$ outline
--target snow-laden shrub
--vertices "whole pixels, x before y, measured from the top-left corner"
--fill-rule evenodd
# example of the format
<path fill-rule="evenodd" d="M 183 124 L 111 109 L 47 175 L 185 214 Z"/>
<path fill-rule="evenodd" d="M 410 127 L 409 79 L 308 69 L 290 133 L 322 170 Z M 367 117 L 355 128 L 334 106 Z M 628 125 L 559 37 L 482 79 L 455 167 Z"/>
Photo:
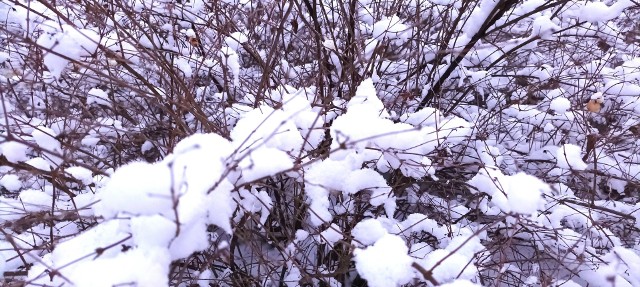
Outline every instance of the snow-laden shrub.
<path fill-rule="evenodd" d="M 37 1 L 1 0 L 0 5 L 0 139 L 0 276 L 2 283 L 41 286 L 519 286 L 639 286 L 636 270 L 640 266 L 638 178 L 639 173 L 640 97 L 640 8 L 632 0 L 602 1 L 320 1 Z"/>

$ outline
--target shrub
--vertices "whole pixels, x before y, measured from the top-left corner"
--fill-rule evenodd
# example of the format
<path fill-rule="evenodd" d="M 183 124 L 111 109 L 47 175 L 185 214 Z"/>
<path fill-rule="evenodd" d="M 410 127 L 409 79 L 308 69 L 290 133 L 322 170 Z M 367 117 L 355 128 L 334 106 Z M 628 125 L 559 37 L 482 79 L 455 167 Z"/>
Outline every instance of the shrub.
<path fill-rule="evenodd" d="M 640 285 L 640 277 L 634 272 L 640 264 L 638 195 L 640 115 L 640 25 L 640 7 L 635 1 L 523 1 L 501 0 L 457 1 L 347 1 L 161 0 L 111 1 L 107 0 L 45 1 L 0 0 L 0 89 L 2 121 L 0 152 L 0 279 L 8 286 L 420 286 L 533 285 L 539 286 Z"/>

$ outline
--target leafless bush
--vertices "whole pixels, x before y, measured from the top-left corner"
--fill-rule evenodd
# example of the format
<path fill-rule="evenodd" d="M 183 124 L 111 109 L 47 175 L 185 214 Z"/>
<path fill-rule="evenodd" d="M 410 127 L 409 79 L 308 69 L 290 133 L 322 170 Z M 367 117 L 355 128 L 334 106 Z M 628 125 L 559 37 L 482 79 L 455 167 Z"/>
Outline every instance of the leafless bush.
<path fill-rule="evenodd" d="M 206 223 L 207 246 L 169 263 L 166 283 L 175 286 L 385 286 L 370 280 L 356 265 L 355 254 L 374 243 L 363 243 L 355 229 L 366 219 L 378 219 L 387 232 L 401 237 L 414 261 L 408 286 L 427 286 L 448 283 L 457 278 L 488 286 L 559 286 L 569 281 L 585 287 L 603 278 L 639 283 L 626 250 L 638 257 L 638 158 L 640 71 L 640 6 L 632 1 L 607 1 L 628 4 L 620 14 L 605 20 L 584 19 L 584 3 L 577 1 L 335 1 L 211 1 L 189 0 L 167 1 L 33 1 L 1 0 L 0 7 L 0 96 L 2 100 L 0 235 L 0 267 L 6 286 L 74 284 L 68 266 L 141 248 L 133 232 L 62 265 L 51 258 L 61 244 L 115 220 L 132 220 L 137 214 L 107 218 L 93 211 L 114 170 L 133 161 L 143 161 L 169 167 L 175 240 L 187 225 L 180 220 L 181 188 L 188 189 L 193 181 L 172 182 L 188 171 L 172 169 L 190 149 L 177 147 L 182 140 L 196 134 L 216 134 L 232 143 L 221 174 L 211 171 L 207 196 L 228 181 L 234 209 L 230 215 L 232 234 L 218 224 Z M 298 95 L 316 117 L 297 125 L 303 143 L 295 150 L 287 150 L 292 166 L 246 181 L 247 173 L 273 158 L 255 159 L 252 153 L 264 148 L 281 148 L 267 141 L 291 130 L 280 130 L 300 113 L 296 113 L 272 127 L 267 123 Z M 315 164 L 346 158 L 358 163 L 352 170 L 374 170 L 386 183 L 395 208 L 376 203 L 376 183 L 350 192 L 316 184 L 310 177 Z M 336 122 L 353 107 L 353 100 L 370 91 L 361 87 L 370 78 L 384 111 L 375 116 L 402 129 L 363 136 L 344 134 Z M 525 187 L 515 182 L 521 172 L 545 182 L 544 205 L 529 214 L 505 209 L 497 200 Z M 330 220 L 314 224 L 323 215 L 314 206 L 312 188 L 325 188 Z M 246 138 L 237 138 L 251 112 L 272 109 Z M 411 145 L 401 143 L 403 134 L 432 128 L 431 132 Z M 424 161 L 413 161 L 414 150 L 430 145 Z M 397 136 L 396 146 L 371 142 Z M 421 112 L 426 112 L 419 123 L 410 119 Z M 604 267 L 614 264 L 618 269 L 605 274 Z M 503 186 L 503 178 L 513 178 L 512 186 Z M 442 249 L 449 255 L 429 258 Z M 431 232 L 421 227 L 433 220 Z M 454 259 L 458 269 L 446 267 Z M 207 149 L 194 143 L 192 150 Z M 493 188 L 477 183 L 494 182 Z M 131 285 L 147 286 L 133 279 Z M 203 163 L 220 159 L 200 158 Z"/>

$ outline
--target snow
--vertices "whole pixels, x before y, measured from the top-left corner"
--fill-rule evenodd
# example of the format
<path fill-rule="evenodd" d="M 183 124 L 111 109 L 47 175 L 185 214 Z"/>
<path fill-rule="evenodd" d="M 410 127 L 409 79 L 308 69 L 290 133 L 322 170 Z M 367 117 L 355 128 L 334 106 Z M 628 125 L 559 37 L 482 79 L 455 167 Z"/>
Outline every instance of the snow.
<path fill-rule="evenodd" d="M 89 169 L 83 167 L 77 166 L 73 166 L 65 169 L 65 172 L 69 173 L 72 177 L 81 181 L 85 185 L 89 184 L 93 182 L 93 178 L 92 173 Z"/>
<path fill-rule="evenodd" d="M 141 286 L 151 286 L 142 283 L 168 285 L 164 276 L 157 276 L 168 269 L 169 258 L 161 252 L 147 251 L 147 249 L 134 249 L 122 254 L 119 247 L 105 248 L 117 241 L 127 245 L 131 245 L 126 231 L 119 231 L 122 227 L 118 220 L 112 220 L 99 225 L 78 236 L 57 245 L 50 258 L 52 267 L 60 269 L 63 277 L 79 286 L 110 286 L 140 280 Z M 60 277 L 54 277 L 54 282 L 50 282 L 49 276 L 40 276 L 37 266 L 29 271 L 29 278 L 43 283 L 49 281 L 49 284 L 56 284 L 64 282 Z M 104 248 L 99 257 L 93 255 L 96 250 Z M 102 272 L 95 274 L 91 270 L 109 270 L 109 272 Z M 82 262 L 82 264 L 70 264 L 74 262 Z M 167 267 L 159 268 L 162 264 Z"/>
<path fill-rule="evenodd" d="M 326 242 L 329 246 L 334 247 L 335 243 L 337 242 L 343 238 L 343 235 L 341 231 L 340 227 L 335 224 L 332 224 L 325 230 L 320 233 L 320 238 L 322 242 Z"/>
<path fill-rule="evenodd" d="M 372 245 L 386 234 L 387 232 L 379 221 L 375 219 L 370 218 L 361 221 L 354 227 L 351 233 L 355 241 L 366 246 Z"/>
<path fill-rule="evenodd" d="M 370 39 L 365 41 L 366 45 L 364 53 L 364 58 L 370 61 L 376 48 L 378 47 L 379 41 L 375 39 Z M 376 81 L 372 79 L 374 82 Z"/>
<path fill-rule="evenodd" d="M 188 78 L 192 77 L 193 73 L 193 70 L 187 59 L 182 58 L 178 58 L 174 60 L 174 66 L 178 68 L 178 69 L 184 76 Z"/>
<path fill-rule="evenodd" d="M 429 218 L 423 214 L 413 213 L 408 216 L 404 221 L 400 223 L 398 227 L 400 227 L 402 232 L 405 233 L 408 231 L 414 233 L 427 232 L 437 237 L 444 237 L 445 232 L 443 230 L 437 223 L 435 220 Z"/>
<path fill-rule="evenodd" d="M 381 175 L 373 170 L 369 169 L 359 169 L 361 170 L 356 170 L 350 173 L 344 183 L 344 191 L 348 194 L 354 194 L 361 190 L 371 190 L 371 198 L 370 203 L 374 206 L 379 206 L 383 204 L 388 204 L 392 199 L 391 194 L 391 189 Z M 388 213 L 389 218 L 393 216 L 393 212 Z"/>
<path fill-rule="evenodd" d="M 97 145 L 100 140 L 101 139 L 97 138 L 91 136 L 87 136 L 81 140 L 81 144 L 85 146 L 88 146 L 92 147 Z"/>
<path fill-rule="evenodd" d="M 244 170 L 240 182 L 250 182 L 272 174 L 282 172 L 293 167 L 293 161 L 286 152 L 273 148 L 261 148 L 251 152 L 241 160 L 238 166 Z"/>
<path fill-rule="evenodd" d="M 140 150 L 143 154 L 153 149 L 154 145 L 153 143 L 147 140 L 141 145 Z"/>
<path fill-rule="evenodd" d="M 532 23 L 533 27 L 532 36 L 538 36 L 542 39 L 547 40 L 551 40 L 553 33 L 558 31 L 562 29 L 556 24 L 546 15 L 542 15 L 537 17 Z"/>
<path fill-rule="evenodd" d="M 57 23 L 50 21 L 47 26 L 53 27 L 38 37 L 37 44 L 44 49 L 44 63 L 51 73 L 56 78 L 60 78 L 62 73 L 66 67 L 70 60 L 79 60 L 83 57 L 89 56 L 96 52 L 100 38 L 96 31 L 89 29 L 77 29 L 72 26 L 64 24 L 58 27 Z"/>
<path fill-rule="evenodd" d="M 57 135 L 51 128 L 41 126 L 34 129 L 31 135 L 39 147 L 46 151 L 43 153 L 43 157 L 49 162 L 51 166 L 55 166 L 59 165 L 63 162 L 63 158 L 56 155 L 62 155 L 62 151 L 60 142 L 56 138 Z"/>
<path fill-rule="evenodd" d="M 174 237 L 176 230 L 176 226 L 174 222 L 160 215 L 150 215 L 148 216 L 140 216 L 132 218 L 130 223 L 133 242 L 140 248 L 153 248 L 157 247 L 160 248 L 169 246 Z"/>
<path fill-rule="evenodd" d="M 569 100 L 563 97 L 556 97 L 551 101 L 550 108 L 556 112 L 559 113 L 564 113 L 570 109 L 571 108 L 571 104 Z"/>
<path fill-rule="evenodd" d="M 396 40 L 394 42 L 400 45 L 407 41 L 407 39 L 411 37 L 412 32 L 410 28 L 401 21 L 396 15 L 389 18 L 386 18 L 375 23 L 373 26 L 372 36 L 377 40 L 381 40 L 385 39 Z"/>
<path fill-rule="evenodd" d="M 300 148 L 303 144 L 303 138 L 294 123 L 290 121 L 288 115 L 281 110 L 276 110 L 267 106 L 261 106 L 242 115 L 242 118 L 237 122 L 235 127 L 231 133 L 231 137 L 235 145 L 240 148 L 241 153 L 247 152 L 254 148 L 264 145 L 265 147 L 276 148 L 285 152 L 291 152 Z"/>
<path fill-rule="evenodd" d="M 582 159 L 581 153 L 582 151 L 580 147 L 575 145 L 570 144 L 566 144 L 561 147 L 557 149 L 557 156 L 556 154 L 557 161 L 557 165 L 562 168 L 566 169 L 579 170 L 585 170 L 588 166 Z"/>
<path fill-rule="evenodd" d="M 366 279 L 369 285 L 373 287 L 380 287 L 399 286 L 407 283 L 413 279 L 412 259 L 407 255 L 408 248 L 402 239 L 394 235 L 387 234 L 378 239 L 375 244 L 364 249 L 356 249 L 354 252 L 354 258 L 356 269 L 361 276 Z"/>
<path fill-rule="evenodd" d="M 638 233 L 640 205 L 633 200 L 640 171 L 637 134 L 640 123 L 640 56 L 631 20 L 638 17 L 631 0 L 572 1 L 558 7 L 541 0 L 512 1 L 506 12 L 503 0 L 357 1 L 345 6 L 335 0 L 324 0 L 302 10 L 324 11 L 320 20 L 290 4 L 227 0 L 214 7 L 201 0 L 164 3 L 148 0 L 133 0 L 121 5 L 106 5 L 113 18 L 84 14 L 98 11 L 81 1 L 59 6 L 36 1 L 0 2 L 0 20 L 4 25 L 0 55 L 0 81 L 8 84 L 2 99 L 0 194 L 0 272 L 15 272 L 31 266 L 24 279 L 32 285 L 114 286 L 231 285 L 235 264 L 247 279 L 260 286 L 351 285 L 358 275 L 372 286 L 434 285 L 416 267 L 427 269 L 441 286 L 505 285 L 507 280 L 529 284 L 640 286 Z M 424 96 L 441 81 L 442 87 L 427 107 L 417 108 Z M 342 275 L 340 258 L 353 259 L 354 269 Z M 596 146 L 583 161 L 595 134 Z M 551 282 L 545 282 L 539 271 L 544 267 Z M 218 35 L 207 26 L 226 28 Z M 123 109 L 131 116 L 121 121 Z"/>
<path fill-rule="evenodd" d="M 577 16 L 580 20 L 595 23 L 608 21 L 620 16 L 623 10 L 634 5 L 633 1 L 627 0 L 618 0 L 613 4 L 609 6 L 603 2 L 599 1 L 587 2 L 579 9 Z"/>
<path fill-rule="evenodd" d="M 88 197 L 78 201 L 88 203 L 98 200 L 93 209 L 95 214 L 104 218 L 105 222 L 94 229 L 95 233 L 86 233 L 69 241 L 84 240 L 85 244 L 101 244 L 96 235 L 103 234 L 105 242 L 130 236 L 133 249 L 122 254 L 115 250 L 103 254 L 97 259 L 64 271 L 64 275 L 85 286 L 101 286 L 133 281 L 142 286 L 167 285 L 165 277 L 158 275 L 168 273 L 169 263 L 173 260 L 186 257 L 196 251 L 204 250 L 209 246 L 206 230 L 208 224 L 215 224 L 231 234 L 229 220 L 233 211 L 230 193 L 232 186 L 224 179 L 215 189 L 210 190 L 219 179 L 210 175 L 222 174 L 225 158 L 232 153 L 231 143 L 215 134 L 196 134 L 180 142 L 174 149 L 174 153 L 159 163 L 134 162 L 117 169 L 111 176 L 106 186 L 99 191 L 94 198 Z M 61 245 L 54 253 L 54 264 L 61 266 L 81 253 L 76 250 L 65 255 L 66 245 Z M 252 195 L 255 203 L 260 202 L 264 223 L 269 213 L 270 199 L 263 191 Z M 20 195 L 37 207 L 46 201 L 51 201 L 51 197 L 24 192 Z M 86 268 L 107 268 L 119 273 L 117 277 L 89 276 L 91 269 Z M 86 170 L 69 168 L 71 173 L 88 180 L 90 175 Z M 127 264 L 116 264 L 121 260 L 129 260 Z M 182 184 L 187 178 L 190 184 L 186 186 Z M 194 160 L 208 157 L 209 161 Z M 142 275 L 151 273 L 151 279 Z M 88 247 L 93 251 L 97 247 Z"/>
<path fill-rule="evenodd" d="M 355 94 L 353 98 L 348 102 L 347 107 L 353 110 L 365 109 L 373 111 L 378 114 L 379 117 L 384 118 L 388 118 L 389 114 L 381 100 L 377 97 L 375 88 L 371 79 L 365 79 L 358 87 Z"/>
<path fill-rule="evenodd" d="M 16 163 L 23 161 L 25 161 L 30 157 L 27 157 L 27 153 L 29 149 L 29 147 L 19 142 L 15 141 L 6 141 L 0 145 L 0 150 L 2 151 L 2 155 L 4 155 L 9 162 Z"/>
<path fill-rule="evenodd" d="M 91 206 L 96 203 L 95 199 L 94 194 L 90 193 L 82 193 L 75 196 L 74 201 L 76 205 L 78 210 L 78 214 L 81 216 L 93 216 L 94 214 L 92 209 Z"/>
<path fill-rule="evenodd" d="M 502 164 L 503 158 L 500 151 L 497 147 L 491 145 L 486 142 L 480 141 L 476 141 L 476 147 L 477 153 L 482 163 L 488 166 L 499 166 Z"/>
<path fill-rule="evenodd" d="M 172 175 L 171 171 L 167 166 L 160 163 L 156 164 L 151 164 L 143 162 L 134 162 L 123 166 L 116 171 L 111 177 L 107 185 L 96 197 L 100 201 L 93 207 L 97 215 L 107 218 L 112 218 L 121 213 L 133 215 L 151 215 L 166 212 L 172 208 L 174 199 L 171 190 Z"/>
<path fill-rule="evenodd" d="M 499 1 L 493 0 L 482 0 L 473 10 L 471 14 L 467 20 L 463 25 L 462 30 L 467 37 L 471 37 L 475 35 L 479 30 L 490 15 L 495 6 L 499 3 Z M 463 42 L 456 45 L 464 47 L 467 44 Z"/>
<path fill-rule="evenodd" d="M 22 182 L 16 174 L 8 174 L 3 176 L 0 180 L 0 185 L 1 185 L 6 189 L 12 192 L 15 192 L 22 188 Z"/>
<path fill-rule="evenodd" d="M 139 52 L 135 46 L 115 33 L 110 33 L 101 39 L 100 44 L 109 50 L 115 53 L 119 58 L 123 58 L 128 62 L 134 64 L 138 64 L 140 61 Z M 114 61 L 109 65 L 117 66 L 119 65 L 115 59 L 111 59 Z"/>
<path fill-rule="evenodd" d="M 234 86 L 238 86 L 239 84 L 240 66 L 239 57 L 236 51 L 229 47 L 223 47 L 220 51 L 220 56 L 223 60 L 223 62 L 227 67 L 230 71 L 233 76 L 233 82 Z"/>
<path fill-rule="evenodd" d="M 604 259 L 615 269 L 618 274 L 624 274 L 623 277 L 633 286 L 637 286 L 640 282 L 640 276 L 631 270 L 638 270 L 640 267 L 640 256 L 635 252 L 626 248 L 619 246 L 613 248 L 609 254 L 605 255 Z"/>
<path fill-rule="evenodd" d="M 332 216 L 328 209 L 330 205 L 328 198 L 329 194 L 329 190 L 341 190 L 343 186 L 343 182 L 347 180 L 349 174 L 353 168 L 350 168 L 341 161 L 336 161 L 328 159 L 311 165 L 306 172 L 306 180 L 309 184 L 305 191 L 305 195 L 310 203 L 310 220 L 313 225 L 318 226 L 331 220 Z"/>
<path fill-rule="evenodd" d="M 89 261 L 79 265 L 66 275 L 72 282 L 78 286 L 110 286 L 128 284 L 132 282 L 136 282 L 138 286 L 168 286 L 168 279 L 162 275 L 168 272 L 170 263 L 166 254 L 162 249 L 135 249 L 128 252 L 124 253 L 112 258 L 103 258 L 93 261 Z M 109 272 L 91 272 L 94 270 L 109 270 Z"/>
<path fill-rule="evenodd" d="M 534 214 L 543 207 L 545 201 L 541 199 L 542 190 L 538 188 L 531 188 L 527 187 L 510 193 L 506 200 L 502 198 L 493 199 L 492 202 L 496 204 L 503 212 L 512 212 L 524 214 Z M 543 188 L 546 186 L 538 184 L 538 187 Z M 531 180 L 531 178 L 522 176 L 526 179 Z"/>
<path fill-rule="evenodd" d="M 109 98 L 107 93 L 104 91 L 100 89 L 96 88 L 92 88 L 88 93 L 87 100 L 87 105 L 95 104 L 100 105 L 104 105 L 109 106 L 110 104 Z"/>
<path fill-rule="evenodd" d="M 573 287 L 578 287 L 583 286 L 579 284 L 572 280 L 559 280 L 554 283 L 558 286 Z"/>
<path fill-rule="evenodd" d="M 242 44 L 246 43 L 248 40 L 248 38 L 244 33 L 240 32 L 233 32 L 235 33 L 231 33 L 228 37 L 225 37 L 225 44 L 231 49 L 235 51 L 240 51 L 240 48 L 242 48 Z"/>
<path fill-rule="evenodd" d="M 640 57 L 637 57 L 626 61 L 620 66 L 615 68 L 615 73 L 621 75 L 625 79 L 630 81 L 635 80 L 640 80 Z"/>
<path fill-rule="evenodd" d="M 60 143 L 54 138 L 58 135 L 54 131 L 49 128 L 45 127 L 38 127 L 32 131 L 32 136 L 38 145 L 42 148 L 49 151 L 54 152 L 60 152 Z"/>
<path fill-rule="evenodd" d="M 546 192 L 550 192 L 550 187 L 545 183 L 536 177 L 523 173 L 518 173 L 511 176 L 502 174 L 502 172 L 492 167 L 488 167 L 480 170 L 478 174 L 471 179 L 468 183 L 476 188 L 479 192 L 483 192 L 491 196 L 491 203 L 496 206 L 502 211 L 506 213 L 512 212 L 531 215 L 536 213 L 538 209 L 543 208 L 546 202 L 542 196 Z"/>
<path fill-rule="evenodd" d="M 515 13 L 513 14 L 519 15 L 523 15 L 529 13 L 533 11 L 537 8 L 541 6 L 546 3 L 545 0 L 525 0 L 527 1 L 523 1 L 522 5 L 520 5 L 515 8 Z"/>
<path fill-rule="evenodd" d="M 198 276 L 198 286 L 201 287 L 209 287 L 209 281 L 211 281 L 214 279 L 214 275 L 212 271 L 208 269 L 204 271 Z"/>
<path fill-rule="evenodd" d="M 605 94 L 609 95 L 618 96 L 632 96 L 637 95 L 640 91 L 640 85 L 635 84 L 631 82 L 623 82 L 619 80 L 611 80 L 606 83 L 603 89 Z"/>
<path fill-rule="evenodd" d="M 222 176 L 233 148 L 229 141 L 216 134 L 195 134 L 181 141 L 174 149 L 174 154 L 166 158 L 161 164 L 172 167 L 171 172 L 176 191 L 181 186 L 177 195 L 180 199 L 177 208 L 178 215 L 182 223 L 192 227 L 197 226 L 193 231 L 205 232 L 206 228 L 205 224 L 214 224 L 230 234 L 231 229 L 229 220 L 235 208 L 230 193 L 234 186 Z M 173 211 L 166 210 L 169 214 L 173 214 Z M 168 217 L 172 220 L 173 216 L 169 215 Z M 182 239 L 188 240 L 188 236 Z M 204 238 L 197 238 L 203 241 Z"/>
<path fill-rule="evenodd" d="M 3 278 L 4 276 L 4 272 L 8 271 L 7 270 L 6 265 L 7 258 L 1 253 L 0 254 L 0 274 L 3 274 Z M 3 5 L 1 2 L 0 5 Z M 2 13 L 1 10 L 0 13 Z"/>
<path fill-rule="evenodd" d="M 41 157 L 34 157 L 24 162 L 27 164 L 37 169 L 41 170 L 46 171 L 50 170 L 52 166 L 50 161 L 48 161 Z"/>
<path fill-rule="evenodd" d="M 246 189 L 240 189 L 238 194 L 240 198 L 238 204 L 244 214 L 253 213 L 260 213 L 259 224 L 264 225 L 270 213 L 273 203 L 271 199 L 268 194 L 264 191 L 257 191 L 255 188 L 250 191 Z"/>
<path fill-rule="evenodd" d="M 28 189 L 23 191 L 19 194 L 18 198 L 23 206 L 25 211 L 31 212 L 35 212 L 49 209 L 51 206 L 53 198 L 49 195 L 41 191 L 32 189 Z"/>
<path fill-rule="evenodd" d="M 412 245 L 409 253 L 413 258 L 420 259 L 425 259 L 427 255 L 433 251 L 433 248 L 428 244 L 423 242 L 419 242 Z"/>
<path fill-rule="evenodd" d="M 460 229 L 460 234 L 452 238 L 445 248 L 447 250 L 453 253 L 457 253 L 470 259 L 474 257 L 478 252 L 485 249 L 481 242 L 480 237 L 471 230 L 467 229 Z"/>
<path fill-rule="evenodd" d="M 302 280 L 302 275 L 299 269 L 295 266 L 291 266 L 287 275 L 284 280 L 287 287 L 294 287 L 299 286 L 299 282 L 301 278 Z"/>
<path fill-rule="evenodd" d="M 472 259 L 459 253 L 455 253 L 442 249 L 438 249 L 428 254 L 424 261 L 417 261 L 427 270 L 431 270 L 433 267 L 433 276 L 436 281 L 444 283 L 451 281 L 457 278 L 466 279 L 474 279 L 477 273 L 477 269 L 473 264 L 469 264 Z"/>

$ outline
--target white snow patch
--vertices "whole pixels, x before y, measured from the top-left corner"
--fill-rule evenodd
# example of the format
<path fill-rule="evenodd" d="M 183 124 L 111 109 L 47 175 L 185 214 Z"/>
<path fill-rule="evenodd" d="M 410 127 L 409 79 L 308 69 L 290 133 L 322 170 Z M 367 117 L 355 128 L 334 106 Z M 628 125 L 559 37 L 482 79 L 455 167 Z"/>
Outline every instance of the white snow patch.
<path fill-rule="evenodd" d="M 354 259 L 358 273 L 365 279 L 371 287 L 381 287 L 398 286 L 408 283 L 414 276 L 412 264 L 413 260 L 408 254 L 408 248 L 405 243 L 400 237 L 390 234 L 386 234 L 381 238 L 372 246 L 370 246 L 365 249 L 356 249 L 354 252 Z"/>
<path fill-rule="evenodd" d="M 22 182 L 18 176 L 19 175 L 11 174 L 5 174 L 0 181 L 0 185 L 1 185 L 6 189 L 12 192 L 18 191 L 18 190 L 22 188 Z"/>

